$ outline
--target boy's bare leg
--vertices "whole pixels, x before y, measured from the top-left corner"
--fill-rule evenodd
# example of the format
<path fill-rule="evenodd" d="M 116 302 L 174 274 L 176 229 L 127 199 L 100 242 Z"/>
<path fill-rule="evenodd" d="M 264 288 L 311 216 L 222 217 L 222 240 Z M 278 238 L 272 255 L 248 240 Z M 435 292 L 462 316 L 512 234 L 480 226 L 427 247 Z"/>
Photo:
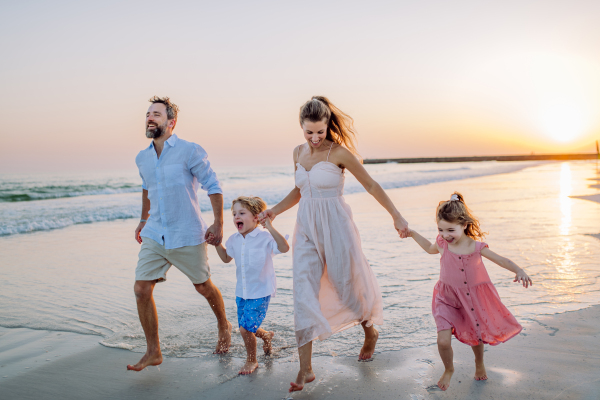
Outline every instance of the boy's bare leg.
<path fill-rule="evenodd" d="M 312 353 L 312 341 L 298 348 L 300 364 L 300 370 L 297 377 L 296 381 L 290 383 L 289 392 L 298 391 L 302 390 L 305 383 L 313 382 L 315 378 L 315 374 L 313 373 L 311 361 Z"/>
<path fill-rule="evenodd" d="M 256 332 L 255 336 L 263 340 L 263 350 L 265 355 L 270 355 L 270 354 L 272 350 L 272 339 L 275 335 L 276 334 L 272 331 L 265 331 L 264 329 L 260 328 Z"/>
<path fill-rule="evenodd" d="M 158 320 L 156 308 L 152 293 L 155 285 L 157 281 L 136 281 L 134 285 L 134 291 L 136 298 L 138 312 L 141 324 L 144 331 L 147 343 L 147 351 L 137 364 L 133 365 L 127 365 L 127 370 L 140 371 L 150 365 L 158 365 L 162 363 L 162 356 L 160 348 L 158 332 Z"/>
<path fill-rule="evenodd" d="M 372 324 L 369 328 L 366 326 L 367 322 L 365 321 L 361 324 L 364 330 L 365 336 L 364 343 L 359 355 L 359 360 L 363 361 L 372 358 L 378 338 L 378 332 Z"/>
<path fill-rule="evenodd" d="M 194 284 L 197 291 L 206 298 L 217 319 L 219 333 L 218 334 L 218 342 L 214 354 L 223 354 L 228 352 L 231 342 L 232 325 L 227 320 L 222 296 L 219 290 L 212 282 L 210 278 L 206 282 L 199 284 Z"/>
<path fill-rule="evenodd" d="M 451 332 L 453 332 L 449 329 L 447 330 L 443 330 L 438 332 L 438 338 L 437 340 L 439 353 L 441 357 L 444 364 L 445 370 L 437 385 L 441 390 L 445 391 L 449 387 L 452 376 L 454 371 L 453 362 L 453 351 L 451 345 Z"/>
<path fill-rule="evenodd" d="M 485 344 L 481 343 L 476 346 L 471 346 L 475 356 L 475 363 L 476 369 L 474 377 L 475 380 L 486 380 L 488 379 L 485 368 L 484 363 L 484 345 Z"/>
<path fill-rule="evenodd" d="M 250 374 L 255 371 L 258 366 L 256 355 L 256 338 L 254 333 L 248 331 L 244 328 L 240 326 L 240 332 L 244 341 L 247 352 L 247 358 L 246 362 L 242 368 L 240 369 L 239 374 L 244 375 Z"/>

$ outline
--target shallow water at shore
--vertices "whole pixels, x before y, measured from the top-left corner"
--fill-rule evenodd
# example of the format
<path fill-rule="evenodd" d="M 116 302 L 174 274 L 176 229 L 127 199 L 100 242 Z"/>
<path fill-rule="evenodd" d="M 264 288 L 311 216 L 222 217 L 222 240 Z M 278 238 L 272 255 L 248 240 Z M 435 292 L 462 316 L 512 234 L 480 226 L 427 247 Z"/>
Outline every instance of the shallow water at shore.
<path fill-rule="evenodd" d="M 598 203 L 570 197 L 599 193 L 589 179 L 597 177 L 596 164 L 591 161 L 543 164 L 511 173 L 391 190 L 387 191 L 413 228 L 432 240 L 437 235 L 433 215 L 437 201 L 448 198 L 454 190 L 460 190 L 490 236 L 486 240 L 492 250 L 511 259 L 526 269 L 534 281 L 534 286 L 527 290 L 513 283 L 511 273 L 486 261 L 490 275 L 504 302 L 521 322 L 539 315 L 578 309 L 600 303 L 600 241 L 590 235 L 599 233 L 600 207 Z M 73 226 L 61 230 L 3 237 L 0 241 L 3 262 L 0 268 L 5 281 L 0 297 L 0 326 L 68 331 L 97 335 L 102 344 L 141 352 L 146 348 L 138 318 L 132 289 L 138 246 L 133 239 L 134 219 Z M 401 241 L 394 232 L 389 216 L 368 194 L 358 193 L 346 197 L 360 231 L 364 250 L 377 276 L 384 298 L 384 325 L 380 327 L 379 352 L 428 345 L 435 342 L 435 325 L 430 311 L 431 293 L 439 272 L 439 257 L 425 254 L 412 240 Z M 159 314 L 161 342 L 165 356 L 187 357 L 210 353 L 215 343 L 216 331 L 215 319 L 205 301 L 180 272 L 172 267 L 167 282 L 157 285 L 155 296 Z M 271 303 L 264 327 L 276 331 L 275 356 L 279 358 L 295 357 L 290 253 L 275 258 L 279 292 Z M 356 355 L 361 345 L 361 329 L 357 326 L 314 345 L 317 355 Z M 213 280 L 223 293 L 229 318 L 235 319 L 235 267 L 220 262 L 212 249 L 210 255 Z M 281 233 L 292 233 L 296 211 L 291 210 L 274 221 Z M 242 357 L 245 353 L 241 337 L 234 335 L 232 355 Z M 226 219 L 226 236 L 234 232 L 232 224 Z"/>

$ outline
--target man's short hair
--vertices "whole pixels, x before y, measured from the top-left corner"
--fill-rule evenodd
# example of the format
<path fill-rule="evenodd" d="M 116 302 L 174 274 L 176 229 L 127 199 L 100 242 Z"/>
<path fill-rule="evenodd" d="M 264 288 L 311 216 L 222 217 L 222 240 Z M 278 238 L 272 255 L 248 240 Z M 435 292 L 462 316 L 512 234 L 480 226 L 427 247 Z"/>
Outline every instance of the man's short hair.
<path fill-rule="evenodd" d="M 170 101 L 169 97 L 163 97 L 154 96 L 148 100 L 153 104 L 159 103 L 165 105 L 167 113 L 167 116 L 168 120 L 177 120 L 177 116 L 179 111 L 179 107 L 175 104 Z"/>

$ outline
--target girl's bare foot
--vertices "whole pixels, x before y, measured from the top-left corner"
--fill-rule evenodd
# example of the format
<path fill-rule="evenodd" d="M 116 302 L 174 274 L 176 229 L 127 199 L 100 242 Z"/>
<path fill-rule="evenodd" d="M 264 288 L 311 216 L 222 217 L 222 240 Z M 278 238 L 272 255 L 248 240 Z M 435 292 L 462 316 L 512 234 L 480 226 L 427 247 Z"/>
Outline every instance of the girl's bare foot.
<path fill-rule="evenodd" d="M 364 344 L 360 352 L 359 356 L 359 360 L 362 361 L 372 358 L 379 335 L 377 329 L 373 328 L 371 333 L 367 334 L 367 330 L 365 330 L 365 339 Z"/>
<path fill-rule="evenodd" d="M 265 355 L 270 355 L 272 350 L 272 339 L 275 335 L 274 331 L 269 331 L 262 337 L 263 341 L 263 350 Z"/>
<path fill-rule="evenodd" d="M 231 342 L 231 337 L 232 327 L 231 322 L 227 321 L 228 326 L 227 329 L 219 329 L 219 336 L 217 345 L 215 350 L 212 354 L 224 354 L 228 352 Z"/>
<path fill-rule="evenodd" d="M 488 378 L 486 372 L 485 367 L 483 363 L 476 363 L 476 369 L 474 377 L 475 380 L 487 380 Z"/>
<path fill-rule="evenodd" d="M 258 362 L 250 362 L 248 360 L 240 370 L 239 373 L 241 375 L 248 375 L 254 372 L 258 367 Z"/>
<path fill-rule="evenodd" d="M 438 387 L 443 391 L 447 390 L 450 384 L 450 381 L 454 371 L 453 367 L 452 369 L 446 369 L 442 376 L 438 382 Z"/>
<path fill-rule="evenodd" d="M 305 373 L 305 372 L 300 371 L 297 377 L 296 382 L 290 382 L 290 385 L 289 392 L 299 391 L 303 390 L 304 385 L 305 383 L 309 383 L 315 380 L 316 377 L 312 370 L 310 371 Z"/>
<path fill-rule="evenodd" d="M 150 354 L 147 352 L 140 360 L 137 364 L 133 365 L 127 365 L 127 370 L 138 371 L 142 370 L 148 366 L 154 366 L 162 364 L 162 355 L 159 349 L 158 353 L 154 353 Z"/>

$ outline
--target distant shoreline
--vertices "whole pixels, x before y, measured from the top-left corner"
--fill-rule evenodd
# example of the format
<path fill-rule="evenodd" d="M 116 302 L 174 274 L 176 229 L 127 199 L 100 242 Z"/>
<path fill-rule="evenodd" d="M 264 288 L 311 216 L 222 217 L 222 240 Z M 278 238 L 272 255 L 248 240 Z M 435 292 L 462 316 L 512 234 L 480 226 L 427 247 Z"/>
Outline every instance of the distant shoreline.
<path fill-rule="evenodd" d="M 430 163 L 453 162 L 470 162 L 493 161 L 530 161 L 553 160 L 559 161 L 578 160 L 591 160 L 600 158 L 597 153 L 580 153 L 578 154 L 547 154 L 515 155 L 493 156 L 478 156 L 456 157 L 435 157 L 427 158 L 423 157 L 417 158 L 398 158 L 376 159 L 364 159 L 363 164 L 401 163 Z"/>

